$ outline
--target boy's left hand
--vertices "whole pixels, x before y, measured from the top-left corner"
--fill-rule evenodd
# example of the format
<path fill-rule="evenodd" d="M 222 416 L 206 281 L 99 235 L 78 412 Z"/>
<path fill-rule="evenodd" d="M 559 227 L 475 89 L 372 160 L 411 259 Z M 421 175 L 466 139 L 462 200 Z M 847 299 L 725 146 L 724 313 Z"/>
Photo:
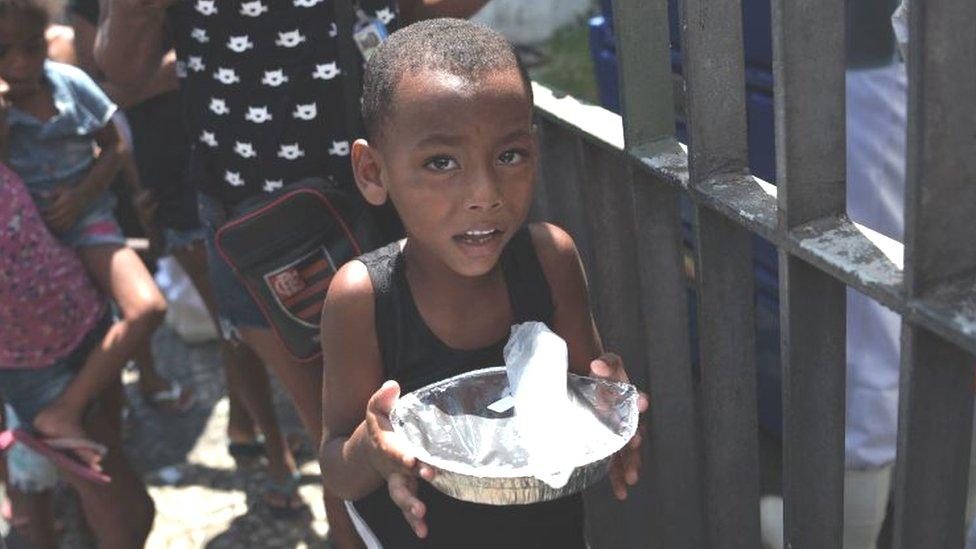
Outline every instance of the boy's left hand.
<path fill-rule="evenodd" d="M 609 474 L 611 484 L 615 497 L 620 500 L 626 500 L 628 487 L 637 484 L 641 465 L 640 446 L 644 432 L 643 418 L 641 418 L 637 432 L 629 442 L 611 458 Z M 629 382 L 622 359 L 617 355 L 609 352 L 590 362 L 590 375 L 593 377 L 609 379 L 616 381 Z M 641 415 L 648 409 L 649 401 L 646 394 L 638 392 L 638 410 Z"/>
<path fill-rule="evenodd" d="M 56 232 L 63 232 L 75 224 L 83 212 L 88 203 L 88 198 L 85 192 L 77 187 L 60 187 L 51 192 L 52 202 L 42 213 L 47 225 Z"/>

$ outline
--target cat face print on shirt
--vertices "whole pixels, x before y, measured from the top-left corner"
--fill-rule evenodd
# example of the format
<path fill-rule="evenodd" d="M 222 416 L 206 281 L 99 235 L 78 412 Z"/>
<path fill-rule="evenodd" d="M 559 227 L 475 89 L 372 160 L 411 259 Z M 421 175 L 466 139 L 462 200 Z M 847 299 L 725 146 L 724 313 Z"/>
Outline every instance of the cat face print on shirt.
<path fill-rule="evenodd" d="M 305 155 L 305 152 L 300 147 L 298 143 L 286 145 L 281 145 L 277 154 L 278 157 L 288 160 L 294 160 Z"/>
<path fill-rule="evenodd" d="M 295 110 L 292 114 L 295 119 L 304 120 L 313 120 L 317 115 L 317 106 L 315 102 L 308 104 L 297 104 Z"/>
<path fill-rule="evenodd" d="M 227 48 L 236 53 L 242 53 L 245 51 L 254 47 L 253 43 L 247 35 L 241 36 L 230 36 L 227 43 Z"/>
<path fill-rule="evenodd" d="M 336 77 L 341 71 L 337 66 L 337 62 L 330 62 L 332 63 L 320 64 L 316 64 L 316 67 L 313 73 L 313 78 L 315 79 L 330 80 Z"/>
<path fill-rule="evenodd" d="M 240 156 L 244 158 L 251 158 L 257 156 L 257 154 L 252 144 L 248 142 L 235 141 L 234 152 Z"/>
<path fill-rule="evenodd" d="M 216 6 L 216 0 L 197 0 L 195 7 L 196 11 L 205 16 L 209 16 L 217 13 L 218 9 Z"/>
<path fill-rule="evenodd" d="M 210 147 L 218 147 L 218 142 L 213 132 L 205 130 L 203 130 L 199 138 L 200 141 Z"/>
<path fill-rule="evenodd" d="M 292 4 L 296 7 L 313 7 L 323 2 L 325 0 L 294 0 Z"/>
<path fill-rule="evenodd" d="M 199 28 L 194 28 L 191 32 L 191 37 L 195 40 L 200 43 L 209 43 L 209 37 L 205 29 Z"/>
<path fill-rule="evenodd" d="M 283 187 L 283 180 L 265 180 L 263 190 L 268 193 L 271 193 Z"/>
<path fill-rule="evenodd" d="M 230 110 L 227 105 L 225 100 L 220 98 L 211 97 L 209 108 L 212 112 L 216 114 L 221 116 L 229 114 Z"/>
<path fill-rule="evenodd" d="M 395 17 L 393 11 L 389 8 L 383 8 L 385 9 L 378 10 L 375 14 L 377 19 L 385 25 L 389 24 Z"/>
<path fill-rule="evenodd" d="M 261 82 L 265 85 L 273 87 L 277 87 L 289 81 L 289 78 L 284 73 L 283 69 L 277 69 L 275 70 L 265 71 Z"/>
<path fill-rule="evenodd" d="M 333 141 L 332 146 L 328 151 L 330 155 L 339 156 L 348 156 L 350 148 L 348 141 Z"/>
<path fill-rule="evenodd" d="M 212 75 L 215 79 L 223 84 L 228 85 L 238 83 L 240 82 L 240 78 L 234 70 L 230 68 L 219 67 L 217 71 Z"/>
<path fill-rule="evenodd" d="M 245 115 L 245 119 L 251 122 L 260 124 L 271 120 L 272 116 L 266 106 L 260 107 L 248 107 L 248 111 Z"/>
<path fill-rule="evenodd" d="M 205 65 L 201 56 L 189 56 L 187 59 L 187 65 L 188 69 L 197 72 L 201 72 L 205 70 Z"/>
<path fill-rule="evenodd" d="M 241 3 L 239 14 L 250 17 L 258 17 L 268 11 L 268 7 L 259 0 L 250 1 Z"/>
<path fill-rule="evenodd" d="M 245 183 L 244 179 L 241 176 L 240 172 L 225 171 L 225 181 L 232 186 L 237 187 L 243 186 Z"/>
<path fill-rule="evenodd" d="M 297 46 L 301 43 L 306 41 L 306 37 L 300 33 L 298 29 L 286 32 L 278 32 L 278 37 L 274 44 L 281 47 L 292 48 Z"/>

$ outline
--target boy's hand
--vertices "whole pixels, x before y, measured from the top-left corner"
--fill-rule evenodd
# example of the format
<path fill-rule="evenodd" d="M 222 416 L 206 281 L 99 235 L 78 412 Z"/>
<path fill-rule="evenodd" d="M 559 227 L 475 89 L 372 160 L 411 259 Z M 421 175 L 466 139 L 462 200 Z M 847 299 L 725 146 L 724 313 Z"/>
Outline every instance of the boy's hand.
<path fill-rule="evenodd" d="M 637 484 L 641 462 L 641 458 L 639 449 L 644 431 L 643 418 L 641 418 L 637 432 L 627 444 L 612 457 L 609 472 L 611 484 L 615 497 L 620 500 L 626 500 L 628 487 Z M 602 378 L 625 382 L 629 381 L 621 358 L 613 353 L 606 353 L 590 363 L 590 373 L 592 377 Z M 638 392 L 638 409 L 640 414 L 644 413 L 649 405 L 648 397 L 642 392 Z"/>
<path fill-rule="evenodd" d="M 434 476 L 434 470 L 429 466 L 420 462 L 405 448 L 401 438 L 393 432 L 389 417 L 395 403 L 400 394 L 399 384 L 394 381 L 388 381 L 368 400 L 365 420 L 369 442 L 369 460 L 372 467 L 386 480 L 391 499 L 399 508 L 417 536 L 423 539 L 427 534 L 427 526 L 423 519 L 427 507 L 417 498 L 418 476 L 430 482 Z"/>
<path fill-rule="evenodd" d="M 42 213 L 45 220 L 49 227 L 56 232 L 62 232 L 73 226 L 77 221 L 87 205 L 89 200 L 85 192 L 80 187 L 59 187 L 51 192 L 52 202 Z"/>

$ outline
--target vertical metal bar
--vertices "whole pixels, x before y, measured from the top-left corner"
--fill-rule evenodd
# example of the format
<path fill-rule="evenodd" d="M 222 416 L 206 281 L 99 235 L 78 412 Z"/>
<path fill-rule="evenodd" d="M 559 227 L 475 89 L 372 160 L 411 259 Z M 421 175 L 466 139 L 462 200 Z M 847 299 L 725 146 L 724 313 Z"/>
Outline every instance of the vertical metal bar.
<path fill-rule="evenodd" d="M 973 412 L 973 376 L 974 358 L 954 345 L 923 329 L 905 324 L 902 334 L 903 353 L 900 392 L 898 461 L 895 478 L 895 514 L 894 547 L 898 549 L 933 548 L 962 548 L 965 538 L 964 510 L 967 492 Z"/>
<path fill-rule="evenodd" d="M 944 283 L 976 269 L 976 221 L 972 215 L 976 202 L 976 141 L 976 71 L 972 70 L 976 51 L 976 4 L 970 0 L 928 0 L 910 4 L 908 155 L 906 187 L 906 288 L 910 298 L 924 297 Z M 898 457 L 895 492 L 895 548 L 961 547 L 964 533 L 963 514 L 966 490 L 973 401 L 973 356 L 920 327 L 904 326 Z"/>
<path fill-rule="evenodd" d="M 619 155 L 584 143 L 583 152 L 583 198 L 586 205 L 585 216 L 593 250 L 597 252 L 588 267 L 589 288 L 596 321 L 607 350 L 617 353 L 624 359 L 631 382 L 646 392 L 648 387 L 639 290 L 640 285 L 635 260 L 637 249 L 633 220 L 633 200 L 630 188 L 630 171 L 626 163 L 620 162 Z M 654 537 L 649 518 L 668 502 L 652 499 L 646 475 L 637 485 L 631 488 L 626 502 L 617 502 L 611 494 L 606 483 L 587 495 L 587 519 L 590 547 L 595 549 L 644 548 Z M 649 446 L 645 444 L 643 455 L 646 460 L 649 456 Z"/>
<path fill-rule="evenodd" d="M 784 423 L 783 490 L 785 503 L 784 532 L 787 546 L 816 548 L 841 547 L 843 536 L 843 495 L 846 355 L 845 349 L 846 295 L 843 283 L 780 250 L 780 301 Z M 845 2 L 838 0 L 775 0 L 772 5 L 779 230 L 785 233 L 815 219 L 845 214 Z"/>
<path fill-rule="evenodd" d="M 707 546 L 716 548 L 759 547 L 758 489 L 758 451 L 752 245 L 749 232 L 707 208 L 696 207 L 699 301 L 698 319 L 702 373 L 703 482 Z M 715 175 L 747 173 L 747 158 L 744 68 L 740 1 L 681 0 L 681 13 L 684 75 L 686 83 L 686 113 L 690 140 L 689 177 L 693 188 Z"/>
<path fill-rule="evenodd" d="M 613 5 L 614 29 L 616 37 L 616 48 L 619 67 L 620 90 L 625 139 L 628 151 L 647 146 L 662 139 L 673 137 L 675 124 L 669 42 L 668 9 L 666 0 L 614 0 Z"/>
<path fill-rule="evenodd" d="M 634 192 L 641 308 L 644 321 L 648 383 L 653 410 L 648 416 L 649 461 L 645 462 L 642 474 L 646 476 L 656 512 L 647 514 L 654 535 L 643 547 L 673 548 L 678 547 L 702 547 L 704 543 L 701 484 L 699 465 L 696 400 L 691 367 L 687 289 L 684 282 L 681 228 L 678 191 L 643 174 L 634 178 Z"/>
<path fill-rule="evenodd" d="M 783 488 L 785 504 L 784 531 L 787 546 L 802 548 L 840 548 L 843 540 L 844 459 L 846 355 L 845 349 L 846 297 L 844 284 L 785 252 L 780 252 L 780 279 L 781 350 L 783 359 L 783 413 L 784 417 Z"/>
<path fill-rule="evenodd" d="M 638 269 L 640 285 L 649 390 L 654 409 L 648 418 L 648 441 L 649 459 L 645 464 L 644 476 L 654 512 L 644 512 L 653 535 L 640 544 L 644 547 L 699 547 L 703 544 L 702 501 L 697 436 L 697 420 L 690 358 L 687 297 L 683 281 L 683 261 L 681 253 L 681 228 L 677 193 L 661 181 L 642 176 L 633 180 Z M 673 154 L 680 151 L 674 136 L 675 122 L 669 38 L 667 0 L 615 0 L 614 5 L 614 24 L 620 73 L 621 102 L 626 150 L 642 155 Z"/>
<path fill-rule="evenodd" d="M 910 4 L 909 100 L 908 115 L 908 159 L 906 185 L 906 283 L 912 298 L 930 290 L 941 282 L 976 269 L 976 220 L 973 213 L 976 208 L 976 108 L 976 61 L 976 3 L 969 0 L 927 0 Z"/>
<path fill-rule="evenodd" d="M 740 0 L 682 0 L 680 4 L 683 52 L 683 71 L 686 84 L 686 115 L 690 143 L 689 168 L 692 185 L 720 173 L 746 173 L 748 164 L 745 101 L 744 61 L 742 35 L 741 6 Z"/>

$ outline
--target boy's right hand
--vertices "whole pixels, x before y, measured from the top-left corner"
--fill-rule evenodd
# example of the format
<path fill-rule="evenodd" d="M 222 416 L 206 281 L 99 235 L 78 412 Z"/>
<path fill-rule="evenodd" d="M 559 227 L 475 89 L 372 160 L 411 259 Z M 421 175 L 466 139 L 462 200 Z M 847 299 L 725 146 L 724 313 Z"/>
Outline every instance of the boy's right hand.
<path fill-rule="evenodd" d="M 394 432 L 389 417 L 395 403 L 400 394 L 399 384 L 395 381 L 387 381 L 372 396 L 368 402 L 365 421 L 369 440 L 369 460 L 372 467 L 386 480 L 391 499 L 399 508 L 417 536 L 423 539 L 427 534 L 427 525 L 423 519 L 426 512 L 426 506 L 417 498 L 418 476 L 430 482 L 434 476 L 433 468 L 417 460 L 406 447 L 401 437 Z"/>

